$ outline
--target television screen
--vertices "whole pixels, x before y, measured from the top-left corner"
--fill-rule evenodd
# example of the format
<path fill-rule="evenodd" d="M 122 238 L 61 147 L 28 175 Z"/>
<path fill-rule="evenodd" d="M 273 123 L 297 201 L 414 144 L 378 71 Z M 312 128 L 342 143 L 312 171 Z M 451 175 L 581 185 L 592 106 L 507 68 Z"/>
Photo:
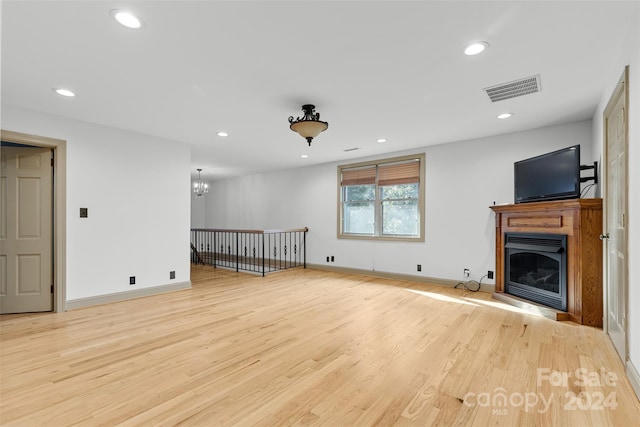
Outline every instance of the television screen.
<path fill-rule="evenodd" d="M 515 203 L 521 203 L 537 201 L 571 199 L 580 197 L 580 146 L 576 145 L 549 153 L 520 161 L 514 163 L 514 183 Z"/>

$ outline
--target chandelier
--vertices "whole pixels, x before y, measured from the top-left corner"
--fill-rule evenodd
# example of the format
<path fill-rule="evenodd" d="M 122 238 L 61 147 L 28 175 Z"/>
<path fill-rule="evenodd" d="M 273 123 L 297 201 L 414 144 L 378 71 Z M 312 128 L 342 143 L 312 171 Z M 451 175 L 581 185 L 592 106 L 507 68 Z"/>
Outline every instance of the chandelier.
<path fill-rule="evenodd" d="M 201 198 L 206 193 L 208 193 L 208 184 L 205 183 L 201 178 L 201 173 L 202 169 L 199 168 L 197 169 L 198 173 L 198 180 L 194 182 L 194 188 L 193 190 L 196 195 L 197 198 Z"/>
<path fill-rule="evenodd" d="M 306 104 L 301 107 L 305 115 L 294 120 L 293 116 L 289 116 L 290 129 L 296 132 L 306 139 L 310 147 L 312 139 L 328 128 L 328 123 L 320 120 L 320 114 L 315 112 L 315 106 L 310 104 Z"/>

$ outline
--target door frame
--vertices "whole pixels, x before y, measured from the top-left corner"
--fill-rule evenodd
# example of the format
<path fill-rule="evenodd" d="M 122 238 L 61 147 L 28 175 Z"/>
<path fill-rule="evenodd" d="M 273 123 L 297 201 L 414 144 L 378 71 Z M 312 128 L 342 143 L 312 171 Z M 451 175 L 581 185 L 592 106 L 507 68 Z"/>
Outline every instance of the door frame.
<path fill-rule="evenodd" d="M 624 272 L 626 278 L 623 291 L 625 295 L 625 337 L 625 354 L 622 361 L 626 365 L 629 354 L 628 329 L 628 288 L 629 284 L 628 279 L 628 268 L 629 264 L 628 253 L 628 226 L 629 172 L 629 131 L 628 127 L 629 111 L 629 86 L 628 82 L 629 72 L 629 66 L 626 65 L 612 93 L 602 114 L 603 136 L 603 145 L 602 154 L 604 159 L 602 163 L 603 167 L 602 173 L 604 188 L 602 192 L 603 197 L 607 197 L 608 173 L 608 151 L 607 118 L 617 103 L 620 96 L 624 97 L 624 131 L 625 163 L 626 173 L 624 185 L 625 198 L 624 213 L 625 217 L 624 244 L 623 250 L 625 255 Z M 603 293 L 604 314 L 603 319 L 603 330 L 608 336 L 609 324 L 608 320 L 609 306 L 609 301 L 608 297 L 609 291 L 608 269 L 609 263 L 608 242 L 603 243 L 603 276 L 604 280 Z M 607 234 L 608 230 L 608 219 L 609 213 L 607 207 L 607 202 L 605 198 L 603 205 L 603 234 Z"/>
<path fill-rule="evenodd" d="M 66 223 L 67 216 L 66 211 L 66 141 L 57 139 L 5 130 L 0 130 L 0 136 L 3 141 L 27 145 L 50 148 L 54 150 L 53 202 L 53 267 L 54 271 L 53 308 L 54 313 L 66 311 Z"/>

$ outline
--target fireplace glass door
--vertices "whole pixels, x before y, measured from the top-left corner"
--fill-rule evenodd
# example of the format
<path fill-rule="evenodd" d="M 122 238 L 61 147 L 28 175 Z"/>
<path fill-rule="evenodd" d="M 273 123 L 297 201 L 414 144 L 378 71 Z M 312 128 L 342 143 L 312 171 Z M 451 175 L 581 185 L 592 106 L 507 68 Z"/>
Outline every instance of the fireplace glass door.
<path fill-rule="evenodd" d="M 559 257 L 554 254 L 547 254 L 525 251 L 520 252 L 514 251 L 510 256 L 510 283 L 517 283 L 556 294 L 560 294 L 560 282 L 559 278 L 560 270 L 560 262 Z"/>
<path fill-rule="evenodd" d="M 505 247 L 506 251 L 505 268 L 505 291 L 510 294 L 561 310 L 566 310 L 566 235 L 550 235 L 511 233 L 507 233 Z"/>

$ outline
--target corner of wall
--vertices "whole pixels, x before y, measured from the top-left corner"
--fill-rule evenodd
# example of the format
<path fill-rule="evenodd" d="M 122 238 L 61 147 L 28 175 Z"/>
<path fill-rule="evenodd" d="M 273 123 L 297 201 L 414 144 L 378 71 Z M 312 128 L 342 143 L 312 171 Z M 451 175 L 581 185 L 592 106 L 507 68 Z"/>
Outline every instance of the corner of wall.
<path fill-rule="evenodd" d="M 626 373 L 629 380 L 638 400 L 640 401 L 640 374 L 636 368 L 633 364 L 631 360 L 628 360 L 626 364 Z"/>

